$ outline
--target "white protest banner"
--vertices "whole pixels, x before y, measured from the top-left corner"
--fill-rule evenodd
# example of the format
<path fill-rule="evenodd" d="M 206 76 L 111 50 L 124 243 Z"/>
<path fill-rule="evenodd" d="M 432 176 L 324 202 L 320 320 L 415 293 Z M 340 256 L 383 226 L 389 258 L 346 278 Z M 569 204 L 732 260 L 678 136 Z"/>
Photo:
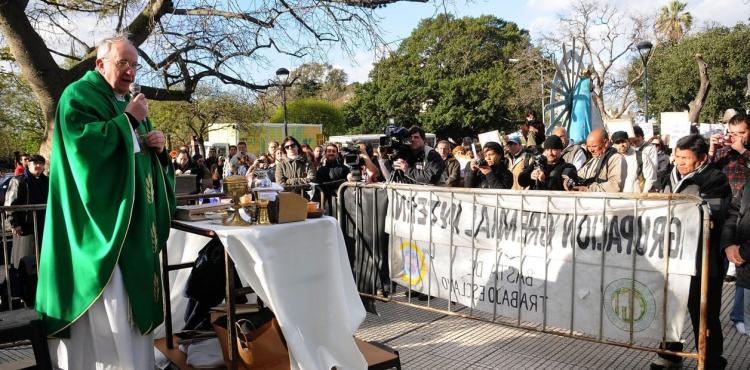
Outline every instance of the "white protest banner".
<path fill-rule="evenodd" d="M 707 138 L 714 134 L 723 134 L 726 130 L 724 124 L 713 124 L 701 123 L 699 126 L 699 131 L 701 135 Z"/>
<path fill-rule="evenodd" d="M 605 121 L 605 126 L 610 137 L 614 132 L 623 131 L 627 133 L 629 137 L 634 137 L 633 127 L 632 122 L 628 119 L 617 119 L 615 120 L 611 120 Z"/>
<path fill-rule="evenodd" d="M 478 134 L 478 139 L 482 147 L 488 142 L 491 142 L 502 143 L 499 132 L 498 130 Z"/>
<path fill-rule="evenodd" d="M 634 340 L 660 341 L 663 334 L 670 340 L 678 340 L 684 326 L 690 278 L 694 273 L 701 221 L 700 209 L 694 200 L 638 200 L 637 216 L 634 211 L 635 200 L 531 195 L 453 194 L 424 191 L 394 191 L 389 194 L 389 208 L 386 220 L 386 230 L 390 235 L 390 275 L 392 280 L 415 291 L 454 301 L 508 320 L 546 324 L 550 327 L 597 337 L 601 334 L 606 339 L 628 342 L 632 325 Z M 665 278 L 669 286 L 665 304 Z M 666 324 L 662 306 L 667 306 Z M 668 263 L 665 257 L 667 247 L 670 251 Z"/>
<path fill-rule="evenodd" d="M 644 136 L 644 140 L 648 140 L 654 136 L 653 123 L 651 122 L 642 122 L 637 125 L 643 130 Z"/>
<path fill-rule="evenodd" d="M 688 112 L 661 112 L 661 127 L 662 139 L 666 142 L 670 148 L 674 148 L 679 139 L 690 134 L 690 125 Z"/>

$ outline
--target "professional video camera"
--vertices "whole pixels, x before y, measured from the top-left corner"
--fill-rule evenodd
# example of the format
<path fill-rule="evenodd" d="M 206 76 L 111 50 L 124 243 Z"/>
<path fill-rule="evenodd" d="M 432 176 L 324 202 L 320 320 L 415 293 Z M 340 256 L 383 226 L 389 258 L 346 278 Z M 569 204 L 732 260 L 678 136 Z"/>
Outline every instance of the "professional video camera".
<path fill-rule="evenodd" d="M 347 166 L 352 166 L 360 164 L 361 160 L 359 156 L 360 152 L 359 150 L 359 146 L 349 146 L 345 147 L 342 147 L 341 152 L 344 164 Z"/>
<path fill-rule="evenodd" d="M 411 156 L 410 141 L 410 136 L 409 132 L 406 128 L 394 125 L 388 125 L 384 130 L 384 136 L 379 137 L 379 146 L 385 150 L 386 155 L 389 160 L 394 161 L 398 159 L 408 160 Z"/>
<path fill-rule="evenodd" d="M 360 150 L 358 144 L 353 146 L 342 147 L 341 152 L 342 157 L 344 165 L 349 168 L 351 174 L 353 178 L 353 181 L 357 182 L 362 180 L 361 172 L 361 168 L 364 164 L 364 162 L 360 156 Z"/>

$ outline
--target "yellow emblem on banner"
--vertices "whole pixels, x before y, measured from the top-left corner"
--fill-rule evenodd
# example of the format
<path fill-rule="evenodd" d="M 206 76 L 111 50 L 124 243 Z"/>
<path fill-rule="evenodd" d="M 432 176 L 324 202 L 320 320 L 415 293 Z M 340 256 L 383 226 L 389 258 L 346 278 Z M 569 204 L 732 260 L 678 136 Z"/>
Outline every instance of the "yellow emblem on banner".
<path fill-rule="evenodd" d="M 402 259 L 402 270 L 400 274 L 401 279 L 408 284 L 413 285 L 421 283 L 427 272 L 427 266 L 424 260 L 424 254 L 414 241 L 406 241 L 401 243 L 400 248 Z"/>

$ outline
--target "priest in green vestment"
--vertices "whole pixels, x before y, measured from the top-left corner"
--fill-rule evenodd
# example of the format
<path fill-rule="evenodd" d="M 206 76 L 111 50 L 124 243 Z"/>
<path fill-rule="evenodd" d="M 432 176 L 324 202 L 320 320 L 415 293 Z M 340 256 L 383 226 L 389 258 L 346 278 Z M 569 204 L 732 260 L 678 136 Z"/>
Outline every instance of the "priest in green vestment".
<path fill-rule="evenodd" d="M 41 253 L 36 309 L 44 320 L 51 338 L 75 338 L 75 325 L 94 311 L 95 305 L 112 295 L 106 292 L 115 281 L 125 298 L 104 302 L 109 320 L 126 320 L 134 333 L 147 337 L 164 319 L 159 254 L 169 235 L 171 218 L 175 209 L 174 186 L 174 171 L 166 150 L 164 133 L 154 129 L 147 117 L 148 105 L 143 93 L 132 97 L 128 92 L 139 68 L 137 51 L 125 35 L 103 40 L 97 51 L 96 68 L 68 86 L 63 93 L 57 107 L 50 163 L 50 184 L 43 243 Z M 121 330 L 92 320 L 90 327 L 103 332 Z M 108 348 L 96 349 L 78 348 L 81 352 L 103 352 L 95 355 L 107 356 Z M 73 358 L 89 354 L 67 354 L 69 364 L 63 367 L 75 368 Z"/>

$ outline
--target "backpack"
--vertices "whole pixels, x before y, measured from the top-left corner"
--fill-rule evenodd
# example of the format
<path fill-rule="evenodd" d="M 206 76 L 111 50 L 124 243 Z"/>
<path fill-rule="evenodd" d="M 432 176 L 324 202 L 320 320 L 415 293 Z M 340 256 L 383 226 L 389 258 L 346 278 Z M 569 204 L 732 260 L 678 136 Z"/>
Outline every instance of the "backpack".
<path fill-rule="evenodd" d="M 588 179 L 584 179 L 581 185 L 588 186 L 594 183 L 606 182 L 606 180 L 600 180 L 600 176 L 601 172 L 611 156 L 616 153 L 616 150 L 612 148 L 608 148 L 605 152 L 601 161 L 598 165 L 598 167 L 595 173 L 594 177 Z M 591 158 L 588 159 L 591 160 Z"/>
<path fill-rule="evenodd" d="M 583 152 L 585 158 L 584 162 L 588 161 L 592 157 L 589 151 L 584 149 L 580 144 L 575 144 L 569 146 L 565 148 L 561 154 L 561 157 L 568 163 L 573 164 L 575 158 L 579 150 Z M 570 158 L 564 158 L 570 154 Z"/>
<path fill-rule="evenodd" d="M 642 151 L 640 150 L 635 150 L 636 157 L 637 163 L 637 173 L 636 175 L 638 179 L 639 183 L 639 189 L 643 190 L 643 187 L 645 183 L 645 178 L 642 173 L 643 171 L 643 164 Z M 651 190 L 649 189 L 644 189 L 647 191 Z"/>
<path fill-rule="evenodd" d="M 11 180 L 15 177 L 13 176 L 8 176 L 4 178 L 0 178 L 0 205 L 5 205 L 5 196 Z"/>
<path fill-rule="evenodd" d="M 750 203 L 750 186 L 744 185 L 740 193 L 742 198 L 741 199 L 739 212 L 737 220 L 737 226 L 740 227 L 740 222 L 742 218 L 747 210 L 748 206 Z"/>

